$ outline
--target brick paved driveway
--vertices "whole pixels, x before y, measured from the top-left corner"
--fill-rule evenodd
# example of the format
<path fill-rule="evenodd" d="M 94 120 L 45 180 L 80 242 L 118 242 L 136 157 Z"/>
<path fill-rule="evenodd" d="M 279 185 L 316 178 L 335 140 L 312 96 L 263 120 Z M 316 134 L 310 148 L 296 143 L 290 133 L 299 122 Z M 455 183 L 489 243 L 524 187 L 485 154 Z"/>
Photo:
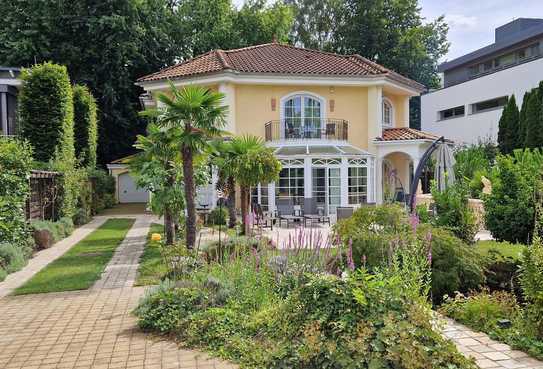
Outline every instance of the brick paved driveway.
<path fill-rule="evenodd" d="M 131 287 L 136 274 L 138 258 L 142 251 L 151 220 L 149 216 L 138 216 L 134 225 L 108 265 L 100 281 L 90 290 L 84 291 L 15 296 L 8 296 L 0 299 L 0 369 L 16 369 L 91 368 L 95 369 L 132 368 L 160 369 L 181 368 L 217 369 L 236 368 L 236 366 L 214 359 L 201 352 L 181 349 L 171 341 L 161 340 L 144 334 L 136 327 L 136 319 L 130 313 L 144 292 L 144 287 Z"/>

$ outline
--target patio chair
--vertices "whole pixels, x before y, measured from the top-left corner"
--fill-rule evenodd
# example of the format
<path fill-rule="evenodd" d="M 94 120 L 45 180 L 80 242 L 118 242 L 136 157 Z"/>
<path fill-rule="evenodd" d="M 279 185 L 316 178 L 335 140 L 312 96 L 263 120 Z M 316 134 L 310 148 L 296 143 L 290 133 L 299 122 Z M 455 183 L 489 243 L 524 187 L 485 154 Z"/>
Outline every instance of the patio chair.
<path fill-rule="evenodd" d="M 268 227 L 272 230 L 273 230 L 273 226 L 276 220 L 276 219 L 273 215 L 268 212 L 264 212 L 260 204 L 255 204 L 254 208 L 256 216 L 256 225 L 260 228 L 268 228 Z"/>
<path fill-rule="evenodd" d="M 314 222 L 331 224 L 330 217 L 326 215 L 325 208 L 321 206 L 317 206 L 316 199 L 313 198 L 309 199 L 305 199 L 304 204 L 304 224 L 306 227 L 309 220 L 310 226 Z"/>
<path fill-rule="evenodd" d="M 351 207 L 337 207 L 336 210 L 337 217 L 337 221 L 341 220 L 342 219 L 346 219 L 352 216 L 353 215 L 354 209 Z"/>

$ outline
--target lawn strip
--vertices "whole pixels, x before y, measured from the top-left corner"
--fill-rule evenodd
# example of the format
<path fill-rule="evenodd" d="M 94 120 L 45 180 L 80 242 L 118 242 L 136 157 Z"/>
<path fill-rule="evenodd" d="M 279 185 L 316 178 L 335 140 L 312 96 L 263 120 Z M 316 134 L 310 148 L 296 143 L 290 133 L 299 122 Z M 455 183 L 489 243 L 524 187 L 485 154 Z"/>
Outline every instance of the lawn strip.
<path fill-rule="evenodd" d="M 75 245 L 63 255 L 52 262 L 34 276 L 22 286 L 15 290 L 14 295 L 41 293 L 67 291 L 88 289 L 99 279 L 107 264 L 111 259 L 117 247 L 123 240 L 134 223 L 134 219 L 109 219 L 97 229 Z"/>
<path fill-rule="evenodd" d="M 140 260 L 137 279 L 135 284 L 136 286 L 153 285 L 160 283 L 161 279 L 167 272 L 166 266 L 163 262 L 160 250 L 160 241 L 151 241 L 151 236 L 153 233 L 164 234 L 164 225 L 153 223 L 148 234 L 147 240 L 143 254 Z"/>

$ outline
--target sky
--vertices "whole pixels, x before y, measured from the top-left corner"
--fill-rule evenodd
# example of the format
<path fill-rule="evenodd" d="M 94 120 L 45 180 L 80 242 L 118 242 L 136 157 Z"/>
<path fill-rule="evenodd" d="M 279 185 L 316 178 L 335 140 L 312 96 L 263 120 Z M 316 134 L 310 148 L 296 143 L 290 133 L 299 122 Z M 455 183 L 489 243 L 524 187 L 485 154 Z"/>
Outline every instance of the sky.
<path fill-rule="evenodd" d="M 488 45 L 494 42 L 494 29 L 516 18 L 522 17 L 543 18 L 543 0 L 419 0 L 423 16 L 429 21 L 433 20 L 441 15 L 445 15 L 446 20 L 450 27 L 448 39 L 451 44 L 448 54 L 443 57 L 441 61 L 451 60 Z M 239 7 L 245 0 L 232 0 Z"/>
<path fill-rule="evenodd" d="M 441 15 L 445 15 L 446 22 L 450 25 L 448 39 L 451 44 L 448 54 L 441 61 L 451 60 L 488 45 L 494 43 L 494 29 L 499 26 L 521 17 L 532 18 L 543 18 L 543 0 L 419 0 L 423 16 L 430 21 Z"/>

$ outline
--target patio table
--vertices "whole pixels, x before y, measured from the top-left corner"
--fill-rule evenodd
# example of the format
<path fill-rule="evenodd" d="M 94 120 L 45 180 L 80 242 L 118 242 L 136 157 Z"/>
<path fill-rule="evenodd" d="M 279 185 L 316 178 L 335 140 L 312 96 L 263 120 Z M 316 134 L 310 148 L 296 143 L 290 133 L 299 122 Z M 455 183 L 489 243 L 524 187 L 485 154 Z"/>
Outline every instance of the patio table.
<path fill-rule="evenodd" d="M 286 221 L 287 227 L 288 228 L 289 228 L 289 224 L 297 222 L 301 222 L 303 218 L 302 216 L 294 215 L 281 215 L 279 218 L 279 223 L 281 226 L 281 221 Z"/>

